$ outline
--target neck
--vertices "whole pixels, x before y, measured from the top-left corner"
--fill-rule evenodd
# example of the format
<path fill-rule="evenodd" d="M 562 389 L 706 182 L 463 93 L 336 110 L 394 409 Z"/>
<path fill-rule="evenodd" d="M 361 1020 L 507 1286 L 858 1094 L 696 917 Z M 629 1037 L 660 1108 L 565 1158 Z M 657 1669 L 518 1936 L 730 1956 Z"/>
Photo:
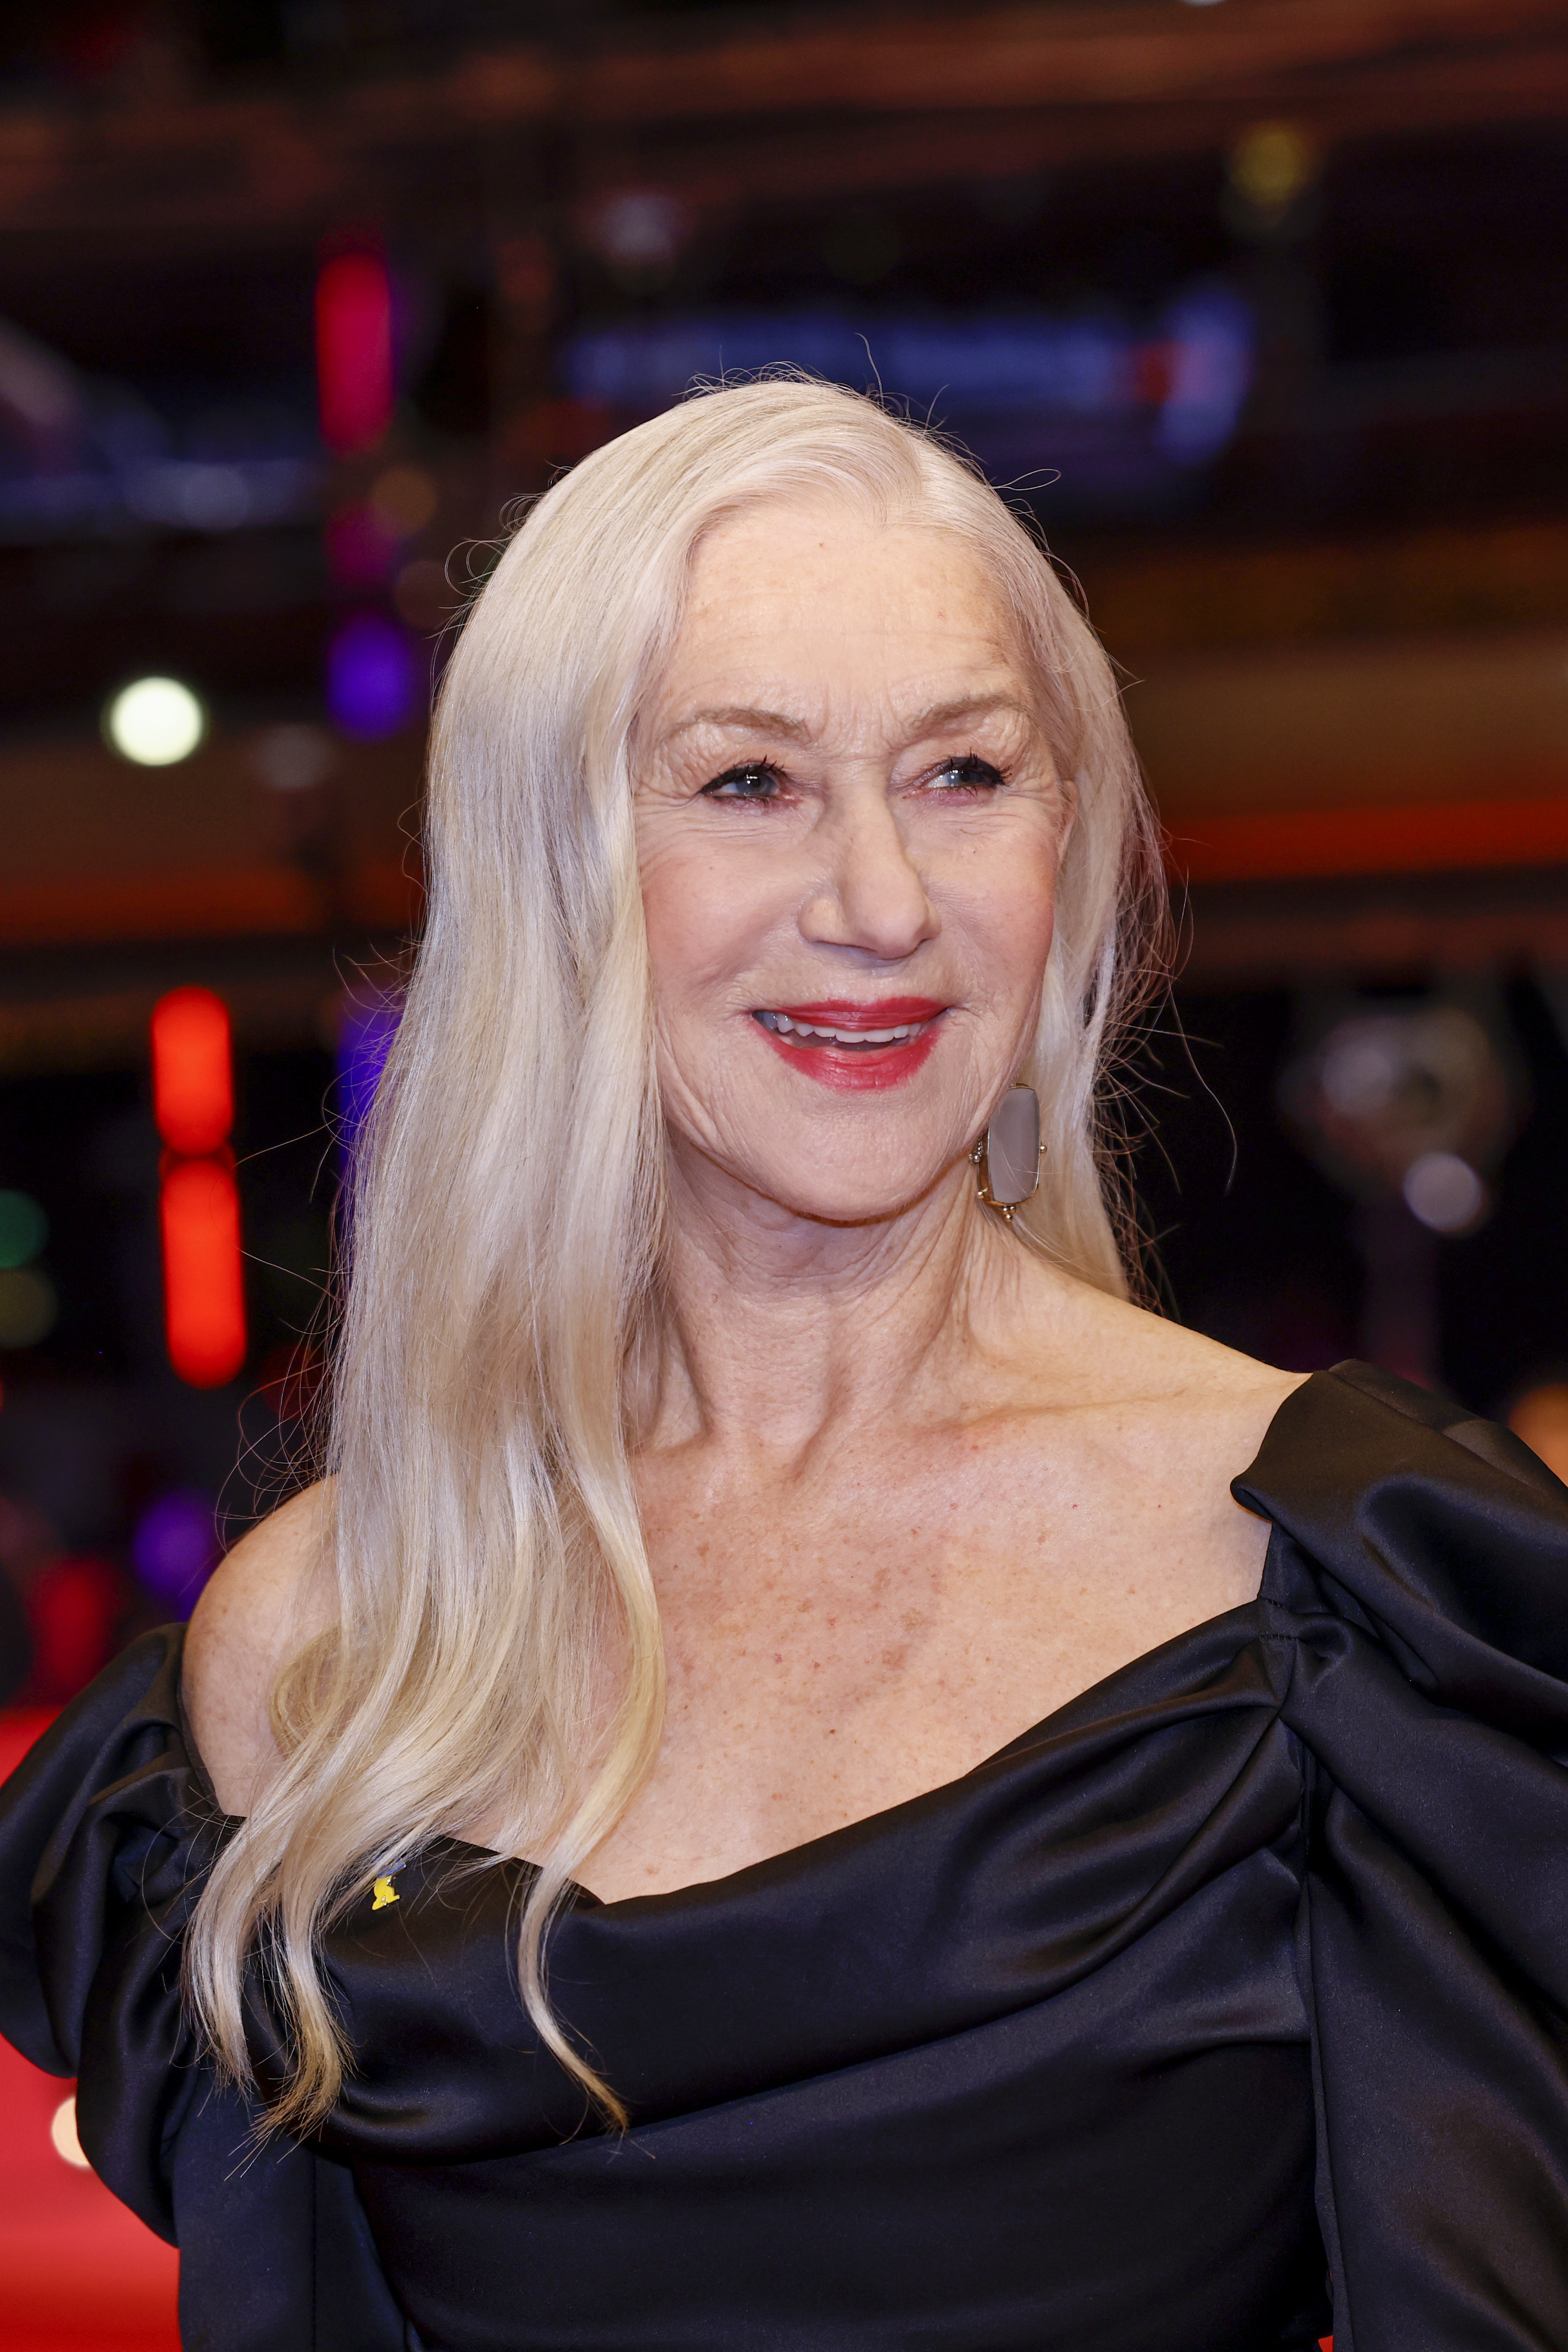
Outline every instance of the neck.
<path fill-rule="evenodd" d="M 977 1201 L 968 1163 L 951 1171 L 925 1199 L 890 1219 L 852 1226 L 828 1225 L 762 1199 L 706 1165 L 695 1171 L 676 1155 L 672 1171 L 674 1235 L 654 1351 L 655 1396 L 643 1423 L 653 1447 L 701 1440 L 729 1451 L 799 1459 L 829 1426 L 849 1435 L 888 1413 L 953 1402 L 976 1347 L 1035 1266 L 1019 1244 Z"/>

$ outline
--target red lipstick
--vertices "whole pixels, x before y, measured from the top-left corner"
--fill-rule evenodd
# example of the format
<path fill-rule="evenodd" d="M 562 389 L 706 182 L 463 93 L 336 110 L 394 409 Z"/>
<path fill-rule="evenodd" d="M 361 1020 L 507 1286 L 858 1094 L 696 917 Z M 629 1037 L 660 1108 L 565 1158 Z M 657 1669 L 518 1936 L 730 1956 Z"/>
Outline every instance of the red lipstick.
<path fill-rule="evenodd" d="M 947 1008 L 940 1001 L 911 997 L 889 998 L 873 1001 L 824 1000 L 804 1004 L 759 1008 L 751 1017 L 768 1043 L 789 1065 L 823 1085 L 841 1091 L 882 1091 L 905 1082 L 925 1066 L 939 1036 L 938 1018 Z M 900 1029 L 913 1034 L 872 1042 L 878 1033 Z M 866 1033 L 872 1033 L 865 1043 L 853 1042 Z"/>
<path fill-rule="evenodd" d="M 821 1022 L 824 1025 L 845 1030 L 876 1030 L 931 1020 L 947 1008 L 939 1001 L 911 997 L 892 997 L 866 1003 L 845 1000 L 825 1000 L 805 1004 L 769 1007 L 802 1023 Z"/>

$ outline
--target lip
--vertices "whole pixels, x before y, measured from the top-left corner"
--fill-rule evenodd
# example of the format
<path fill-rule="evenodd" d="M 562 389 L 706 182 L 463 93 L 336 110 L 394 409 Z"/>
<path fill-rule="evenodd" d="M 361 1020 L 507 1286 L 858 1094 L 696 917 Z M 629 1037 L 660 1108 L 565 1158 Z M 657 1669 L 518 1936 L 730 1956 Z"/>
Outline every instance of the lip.
<path fill-rule="evenodd" d="M 909 1081 L 931 1056 L 941 1034 L 937 1020 L 949 1008 L 940 1001 L 900 996 L 870 1003 L 847 1000 L 819 1001 L 806 1004 L 774 1005 L 765 1008 L 803 1023 L 818 1022 L 844 1031 L 871 1030 L 918 1022 L 927 1024 L 915 1039 L 877 1049 L 837 1050 L 831 1045 L 801 1046 L 755 1019 L 751 1024 L 787 1065 L 833 1091 L 883 1091 Z"/>
<path fill-rule="evenodd" d="M 848 1030 L 869 1030 L 934 1019 L 947 1008 L 943 1002 L 913 997 L 891 997 L 868 1003 L 848 1000 L 825 1000 L 800 1004 L 779 1004 L 765 1008 L 803 1022 L 818 1021 Z"/>

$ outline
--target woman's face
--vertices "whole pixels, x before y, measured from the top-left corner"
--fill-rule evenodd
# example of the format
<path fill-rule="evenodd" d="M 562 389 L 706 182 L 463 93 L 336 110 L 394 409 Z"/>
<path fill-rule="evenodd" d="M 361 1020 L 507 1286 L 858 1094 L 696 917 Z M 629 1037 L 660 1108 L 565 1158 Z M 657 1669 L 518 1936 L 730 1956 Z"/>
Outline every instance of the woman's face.
<path fill-rule="evenodd" d="M 981 563 L 955 535 L 915 523 L 875 524 L 852 506 L 775 503 L 716 526 L 695 554 L 685 620 L 635 737 L 639 852 L 656 1006 L 660 1081 L 673 1150 L 694 1180 L 706 1166 L 799 1215 L 843 1223 L 887 1216 L 918 1198 L 967 1150 L 1027 1052 L 1051 940 L 1055 878 L 1069 817 L 1029 673 Z"/>

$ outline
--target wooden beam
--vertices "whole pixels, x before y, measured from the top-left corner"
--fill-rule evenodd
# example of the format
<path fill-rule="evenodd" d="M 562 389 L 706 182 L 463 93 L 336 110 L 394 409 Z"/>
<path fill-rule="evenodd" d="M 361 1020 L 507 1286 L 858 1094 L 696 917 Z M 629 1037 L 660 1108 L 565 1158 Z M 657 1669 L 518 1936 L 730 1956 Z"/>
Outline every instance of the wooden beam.
<path fill-rule="evenodd" d="M 1014 7 L 948 18 L 908 16 L 733 37 L 712 47 L 608 54 L 591 63 L 572 82 L 572 100 L 584 120 L 630 123 L 747 112 L 771 114 L 844 109 L 868 113 L 1019 106 L 1109 106 L 1209 99 L 1224 89 L 1364 68 L 1381 59 L 1416 65 L 1433 46 L 1458 46 L 1487 53 L 1530 34 L 1562 33 L 1561 0 L 1232 0 L 1224 7 L 1181 14 L 1166 0 L 1120 7 Z"/>
<path fill-rule="evenodd" d="M 8 949 L 47 945 L 265 937 L 320 934 L 347 924 L 371 931 L 405 931 L 416 925 L 423 899 L 420 884 L 400 866 L 383 860 L 351 868 L 329 890 L 292 867 L 275 863 L 222 867 L 184 866 L 116 877 L 91 875 L 74 879 L 0 883 L 0 934 Z"/>
<path fill-rule="evenodd" d="M 1043 166 L 1215 151 L 1249 120 L 1287 113 L 1328 142 L 1557 117 L 1568 111 L 1568 28 L 1561 0 L 1234 0 L 1193 11 L 1163 0 L 1120 6 L 1046 6 L 806 25 L 795 32 L 742 33 L 716 41 L 611 47 L 575 61 L 525 45 L 470 56 L 431 74 L 369 80 L 330 96 L 201 96 L 183 103 L 87 111 L 55 104 L 0 113 L 0 215 L 13 267 L 48 261 L 64 243 L 92 236 L 100 251 L 212 249 L 310 237 L 359 207 L 397 217 L 452 203 L 483 153 L 504 170 L 507 142 L 535 142 L 549 123 L 572 145 L 573 196 L 643 177 L 670 187 L 701 211 L 791 195 L 820 199 L 860 189 L 1009 175 Z"/>
<path fill-rule="evenodd" d="M 1568 971 L 1568 865 L 1520 869 L 1318 881 L 1299 879 L 1200 884 L 1176 896 L 1185 950 L 1178 978 L 1195 991 L 1377 979 L 1423 982 L 1444 971 L 1463 974 L 1526 969 Z"/>
<path fill-rule="evenodd" d="M 1128 550 L 1113 541 L 1090 540 L 1071 551 L 1091 620 L 1116 657 L 1133 672 L 1163 667 L 1173 655 L 1240 646 L 1301 646 L 1317 641 L 1477 631 L 1568 629 L 1568 516 L 1549 515 L 1481 523 L 1436 523 L 1414 531 L 1368 533 L 1322 540 L 1251 544 L 1162 538 Z"/>
<path fill-rule="evenodd" d="M 675 194 L 696 214 L 721 216 L 748 204 L 816 201 L 915 187 L 1003 180 L 1044 171 L 1220 154 L 1253 121 L 1287 115 L 1325 149 L 1392 137 L 1556 121 L 1568 114 L 1568 34 L 1560 40 L 1487 59 L 1438 57 L 1313 89 L 1250 82 L 1175 104 L 1155 102 L 1113 108 L 1063 106 L 869 120 L 848 134 L 842 119 L 754 125 L 719 136 L 643 131 L 603 161 L 585 156 L 577 192 L 585 203 L 612 187 L 652 184 Z"/>
<path fill-rule="evenodd" d="M 1568 794 L 1542 799 L 1277 812 L 1269 810 L 1183 819 L 1167 835 L 1167 866 L 1175 879 L 1191 884 L 1385 875 L 1408 875 L 1568 865 Z"/>

